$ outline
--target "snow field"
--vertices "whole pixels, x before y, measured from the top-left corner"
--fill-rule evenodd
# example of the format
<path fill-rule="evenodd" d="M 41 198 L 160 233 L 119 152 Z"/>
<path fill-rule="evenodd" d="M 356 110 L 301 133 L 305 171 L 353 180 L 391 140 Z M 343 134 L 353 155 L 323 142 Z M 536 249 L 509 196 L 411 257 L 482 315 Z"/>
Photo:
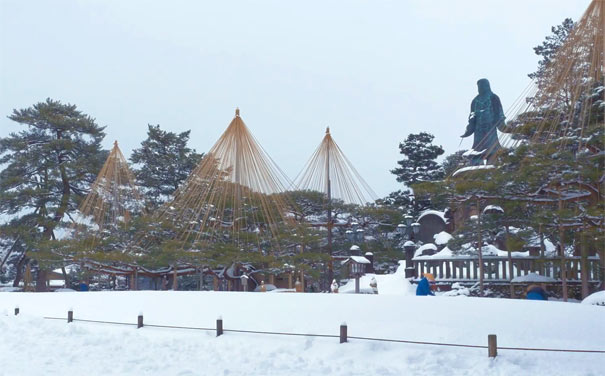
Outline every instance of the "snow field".
<path fill-rule="evenodd" d="M 146 324 L 190 326 L 214 328 L 216 318 L 222 315 L 225 329 L 237 329 L 338 335 L 340 323 L 347 322 L 349 335 L 438 342 L 487 345 L 487 334 L 497 334 L 499 346 L 541 347 L 603 350 L 605 334 L 604 309 L 598 306 L 563 303 L 496 299 L 336 294 L 138 291 L 134 292 L 39 293 L 0 293 L 0 375 L 78 374 L 97 375 L 221 375 L 236 374 L 259 375 L 398 375 L 402 374 L 421 375 L 600 375 L 605 367 L 605 354 L 593 354 L 528 352 L 501 350 L 495 360 L 487 358 L 487 349 L 469 349 L 354 340 L 341 345 L 336 338 L 292 337 L 227 332 L 217 339 L 214 332 L 114 325 L 46 320 L 42 316 L 66 317 L 68 308 L 73 308 L 75 318 L 136 323 L 136 317 L 142 310 Z M 22 313 L 13 317 L 13 308 L 18 305 Z"/>

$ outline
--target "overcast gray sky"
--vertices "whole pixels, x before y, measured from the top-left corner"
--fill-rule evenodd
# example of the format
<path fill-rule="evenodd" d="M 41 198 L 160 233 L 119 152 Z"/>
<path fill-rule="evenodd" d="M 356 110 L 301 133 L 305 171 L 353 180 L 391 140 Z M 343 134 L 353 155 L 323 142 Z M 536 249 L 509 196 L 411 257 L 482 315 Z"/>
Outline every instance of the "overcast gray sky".
<path fill-rule="evenodd" d="M 74 104 L 106 127 L 106 149 L 117 139 L 126 156 L 145 138 L 148 122 L 176 132 L 191 129 L 191 146 L 202 152 L 211 147 L 232 119 L 235 106 L 259 142 L 289 177 L 294 178 L 322 139 L 326 125 L 331 127 L 333 138 L 380 197 L 402 187 L 389 172 L 400 158 L 397 145 L 411 132 L 428 131 L 436 136 L 435 142 L 445 147 L 446 155 L 459 150 L 459 137 L 466 125 L 470 102 L 476 94 L 476 80 L 486 76 L 507 109 L 529 84 L 527 74 L 535 70 L 538 59 L 531 50 L 567 16 L 577 20 L 591 1 L 587 0 L 411 0 L 389 1 L 106 1 L 46 1 L 0 0 L 0 138 L 21 128 L 5 117 L 15 108 L 25 108 L 48 97 Z M 465 140 L 460 148 L 470 148 L 472 137 Z"/>

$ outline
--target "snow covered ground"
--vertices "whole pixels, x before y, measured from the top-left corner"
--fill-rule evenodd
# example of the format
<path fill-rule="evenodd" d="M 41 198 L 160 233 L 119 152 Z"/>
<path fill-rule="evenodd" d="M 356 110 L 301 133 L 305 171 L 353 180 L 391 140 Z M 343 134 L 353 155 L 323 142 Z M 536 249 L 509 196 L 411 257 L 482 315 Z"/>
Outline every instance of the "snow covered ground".
<path fill-rule="evenodd" d="M 227 332 L 217 339 L 214 332 L 114 325 L 46 320 L 44 316 L 66 317 L 69 308 L 73 308 L 75 318 L 136 323 L 137 315 L 143 311 L 146 324 L 190 326 L 214 328 L 216 317 L 223 316 L 225 328 L 338 335 L 341 322 L 347 322 L 349 335 L 425 341 L 487 345 L 487 334 L 498 334 L 498 346 L 513 346 L 603 350 L 605 346 L 605 308 L 586 304 L 458 297 L 422 297 L 397 295 L 139 291 L 138 292 L 0 293 L 0 375 L 288 375 L 598 375 L 602 375 L 605 368 L 605 354 L 556 353 L 501 350 L 495 360 L 487 358 L 487 349 L 443 347 L 355 340 L 342 344 L 335 338 L 290 337 Z M 14 306 L 19 306 L 21 315 L 13 316 Z"/>

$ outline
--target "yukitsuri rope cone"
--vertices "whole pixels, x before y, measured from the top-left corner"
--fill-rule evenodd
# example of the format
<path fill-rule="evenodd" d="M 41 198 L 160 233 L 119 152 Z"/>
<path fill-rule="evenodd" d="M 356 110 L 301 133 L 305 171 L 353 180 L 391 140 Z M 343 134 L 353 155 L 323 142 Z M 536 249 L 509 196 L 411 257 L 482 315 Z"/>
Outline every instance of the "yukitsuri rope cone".
<path fill-rule="evenodd" d="M 530 142 L 540 143 L 558 141 L 561 148 L 566 148 L 570 142 L 577 142 L 576 149 L 581 150 L 590 136 L 588 126 L 596 111 L 605 111 L 605 106 L 594 106 L 595 98 L 603 97 L 603 91 L 605 68 L 605 0 L 593 0 L 581 18 L 575 25 L 564 43 L 546 65 L 543 77 L 538 78 L 520 97 L 509 111 L 512 115 L 508 127 L 511 133 L 505 136 L 504 148 L 518 145 L 519 135 L 529 137 Z M 531 124 L 533 135 L 523 134 L 528 130 L 522 124 Z"/>
<path fill-rule="evenodd" d="M 344 201 L 345 203 L 363 205 L 369 202 L 375 201 L 377 197 L 374 192 L 357 171 L 341 150 L 332 137 L 328 126 L 324 137 L 319 145 L 299 175 L 295 180 L 295 188 L 302 190 L 309 190 L 321 192 L 330 200 L 334 198 Z"/>
<path fill-rule="evenodd" d="M 75 239 L 79 236 L 87 236 L 86 244 L 92 248 L 106 235 L 110 235 L 115 227 L 129 222 L 133 216 L 138 215 L 144 212 L 144 201 L 136 188 L 134 176 L 128 167 L 128 163 L 115 140 L 114 145 L 88 194 L 79 208 L 79 212 L 74 219 Z"/>
<path fill-rule="evenodd" d="M 239 109 L 236 109 L 235 116 L 223 134 L 205 156 L 182 186 L 178 189 L 172 202 L 166 205 L 155 215 L 159 221 L 168 221 L 176 226 L 177 240 L 182 241 L 185 248 L 196 249 L 204 249 L 211 245 L 224 244 L 236 247 L 239 252 L 259 252 L 263 254 L 274 254 L 282 248 L 280 237 L 296 224 L 288 214 L 294 208 L 288 201 L 284 194 L 288 185 L 288 179 L 255 139 L 240 116 Z"/>
<path fill-rule="evenodd" d="M 295 181 L 296 189 L 322 192 L 325 196 L 326 202 L 327 222 L 311 224 L 313 226 L 327 227 L 327 252 L 331 257 L 333 253 L 332 242 L 332 230 L 335 225 L 332 215 L 332 199 L 339 199 L 346 203 L 363 205 L 376 200 L 376 195 L 370 187 L 356 170 L 333 139 L 328 126 L 323 139 Z M 328 265 L 328 282 L 333 280 L 333 264 L 331 260 Z"/>

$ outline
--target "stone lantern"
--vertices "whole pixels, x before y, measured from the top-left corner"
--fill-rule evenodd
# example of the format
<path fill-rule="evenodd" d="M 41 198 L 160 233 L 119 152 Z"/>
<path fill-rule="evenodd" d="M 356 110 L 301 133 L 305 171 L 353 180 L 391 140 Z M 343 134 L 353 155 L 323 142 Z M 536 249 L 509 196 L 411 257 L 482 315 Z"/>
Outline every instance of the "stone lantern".
<path fill-rule="evenodd" d="M 360 293 L 360 277 L 363 276 L 366 272 L 367 265 L 371 263 L 366 257 L 360 256 L 349 256 L 349 258 L 343 261 L 341 265 L 348 265 L 349 278 L 355 278 L 355 293 Z"/>

